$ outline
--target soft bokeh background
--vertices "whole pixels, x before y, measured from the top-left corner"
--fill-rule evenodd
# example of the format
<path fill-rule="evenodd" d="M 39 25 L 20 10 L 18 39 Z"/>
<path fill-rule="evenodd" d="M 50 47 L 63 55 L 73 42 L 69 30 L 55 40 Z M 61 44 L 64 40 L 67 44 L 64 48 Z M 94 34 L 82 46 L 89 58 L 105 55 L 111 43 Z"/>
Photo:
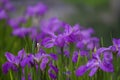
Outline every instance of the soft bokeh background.
<path fill-rule="evenodd" d="M 32 5 L 40 1 L 44 3 L 49 7 L 49 11 L 46 16 L 46 18 L 54 17 L 55 16 L 60 18 L 60 19 L 65 21 L 71 24 L 72 25 L 76 23 L 78 23 L 82 26 L 89 27 L 93 27 L 96 32 L 96 35 L 100 38 L 102 38 L 104 42 L 104 46 L 110 45 L 111 43 L 111 37 L 118 38 L 120 37 L 120 5 L 120 0 L 11 0 L 12 2 L 17 8 L 18 13 L 13 14 L 14 16 L 16 15 L 20 15 L 25 10 L 25 6 Z"/>

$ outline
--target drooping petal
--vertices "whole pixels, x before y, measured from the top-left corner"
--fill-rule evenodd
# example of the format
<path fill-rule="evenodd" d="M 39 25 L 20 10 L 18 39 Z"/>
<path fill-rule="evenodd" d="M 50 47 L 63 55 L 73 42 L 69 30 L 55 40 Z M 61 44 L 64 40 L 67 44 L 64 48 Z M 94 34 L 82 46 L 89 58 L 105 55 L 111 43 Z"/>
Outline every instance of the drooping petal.
<path fill-rule="evenodd" d="M 84 74 L 87 70 L 87 69 L 85 65 L 80 66 L 78 69 L 77 69 L 75 73 L 76 73 L 76 76 L 80 76 L 84 75 Z"/>
<path fill-rule="evenodd" d="M 49 60 L 46 56 L 44 59 L 43 57 L 41 64 L 40 65 L 40 69 L 43 71 L 46 67 L 46 66 L 49 61 Z"/>
<path fill-rule="evenodd" d="M 90 78 L 91 77 L 97 72 L 98 68 L 99 67 L 96 67 L 92 68 L 89 74 Z"/>
<path fill-rule="evenodd" d="M 48 71 L 49 76 L 53 79 L 56 79 L 57 78 L 55 74 L 51 72 L 53 71 L 52 70 L 51 67 Z"/>
<path fill-rule="evenodd" d="M 2 65 L 2 70 L 4 74 L 7 74 L 10 69 L 11 69 L 11 65 L 13 65 L 9 62 L 7 62 Z"/>
<path fill-rule="evenodd" d="M 50 56 L 52 59 L 57 60 L 58 58 L 56 54 L 52 53 L 51 52 Z"/>
<path fill-rule="evenodd" d="M 52 64 L 52 61 L 49 65 L 52 70 L 56 73 L 58 73 L 58 71 L 59 71 L 57 67 Z"/>

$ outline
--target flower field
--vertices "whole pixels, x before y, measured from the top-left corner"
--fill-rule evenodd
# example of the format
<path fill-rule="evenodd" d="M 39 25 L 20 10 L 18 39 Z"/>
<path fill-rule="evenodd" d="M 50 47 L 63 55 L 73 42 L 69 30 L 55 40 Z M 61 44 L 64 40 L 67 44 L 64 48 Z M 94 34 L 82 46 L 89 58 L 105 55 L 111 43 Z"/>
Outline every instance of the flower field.
<path fill-rule="evenodd" d="M 47 5 L 41 2 L 31 6 L 27 6 L 24 11 L 22 15 L 15 17 L 11 17 L 10 14 L 12 14 L 16 13 L 16 11 L 14 5 L 8 0 L 0 0 L 0 80 L 120 80 L 120 40 L 119 38 L 115 38 L 111 36 L 111 39 L 112 45 L 107 46 L 104 46 L 104 42 L 103 39 L 95 36 L 95 31 L 92 27 L 86 28 L 79 24 L 69 25 L 71 24 L 56 17 L 52 17 L 48 19 L 45 19 L 44 15 L 46 14 L 49 9 Z"/>

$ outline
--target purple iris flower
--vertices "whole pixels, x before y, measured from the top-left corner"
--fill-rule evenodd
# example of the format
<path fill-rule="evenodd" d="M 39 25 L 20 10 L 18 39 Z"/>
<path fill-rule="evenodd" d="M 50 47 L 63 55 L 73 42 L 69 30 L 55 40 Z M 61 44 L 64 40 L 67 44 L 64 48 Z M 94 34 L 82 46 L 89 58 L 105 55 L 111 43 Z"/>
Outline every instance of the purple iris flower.
<path fill-rule="evenodd" d="M 14 6 L 12 4 L 9 0 L 0 0 L 0 8 L 1 8 L 7 11 L 11 11 L 15 10 Z"/>
<path fill-rule="evenodd" d="M 88 56 L 89 54 L 90 53 L 86 50 L 80 50 L 80 55 L 83 56 Z"/>
<path fill-rule="evenodd" d="M 99 39 L 95 37 L 91 38 L 90 38 L 89 42 L 87 44 L 87 49 L 93 50 L 95 48 L 99 48 Z"/>
<path fill-rule="evenodd" d="M 65 28 L 63 35 L 65 36 L 65 39 L 66 43 L 72 43 L 78 41 L 80 41 L 82 38 L 82 34 L 81 36 L 80 30 L 78 24 L 76 24 L 76 25 L 72 27 L 68 24 L 67 25 L 66 23 Z"/>
<path fill-rule="evenodd" d="M 54 30 L 52 31 L 51 32 L 49 28 L 47 31 L 45 29 L 46 33 L 50 34 L 48 35 L 50 36 L 42 40 L 42 42 L 41 42 L 44 47 L 49 48 L 53 47 L 54 46 L 64 47 L 66 44 L 77 41 L 81 40 L 81 36 L 82 37 L 80 33 L 78 25 L 76 25 L 72 28 L 70 25 L 66 24 L 64 24 L 64 27 L 62 27 L 64 30 L 64 32 L 56 35 L 55 33 L 56 29 L 52 28 Z"/>
<path fill-rule="evenodd" d="M 41 45 L 47 48 L 50 48 L 56 46 L 60 47 L 64 47 L 65 46 L 65 42 L 64 38 L 65 40 L 64 35 L 61 34 L 57 36 L 56 35 L 53 37 L 46 37 L 46 38 L 42 40 Z"/>
<path fill-rule="evenodd" d="M 14 56 L 12 53 L 6 52 L 6 54 L 5 55 L 8 61 L 4 64 L 2 65 L 2 69 L 4 73 L 7 73 L 11 68 L 13 71 L 17 71 L 20 66 L 20 63 L 23 57 L 23 53 L 24 55 L 25 53 L 24 49 L 23 49 L 18 52 L 18 56 Z"/>
<path fill-rule="evenodd" d="M 22 16 L 19 17 L 10 19 L 9 21 L 9 25 L 14 29 L 19 28 L 22 24 L 26 23 L 26 18 Z"/>
<path fill-rule="evenodd" d="M 8 16 L 6 12 L 4 11 L 6 10 L 0 10 L 0 20 L 4 19 L 8 19 Z"/>
<path fill-rule="evenodd" d="M 59 35 L 55 38 L 55 42 L 54 42 L 56 46 L 63 47 L 65 46 L 65 36 L 61 34 Z"/>
<path fill-rule="evenodd" d="M 21 60 L 20 65 L 22 68 L 23 70 L 27 64 L 29 68 L 30 67 L 34 66 L 34 62 L 33 55 L 31 54 L 26 54 L 28 55 L 25 54 L 23 59 Z"/>
<path fill-rule="evenodd" d="M 46 57 L 42 58 L 42 60 L 40 64 L 40 69 L 43 71 L 46 67 L 49 61 L 50 60 Z"/>
<path fill-rule="evenodd" d="M 53 79 L 56 79 L 57 77 L 58 71 L 59 71 L 57 67 L 52 64 L 52 61 L 49 65 L 50 67 L 48 71 L 49 76 Z"/>
<path fill-rule="evenodd" d="M 28 75 L 28 80 L 32 80 L 32 77 L 30 73 Z"/>
<path fill-rule="evenodd" d="M 81 33 L 84 37 L 85 38 L 90 38 L 94 32 L 95 31 L 91 28 L 87 28 L 89 29 L 81 29 Z"/>
<path fill-rule="evenodd" d="M 52 53 L 50 53 L 50 57 L 54 60 L 58 60 L 58 58 L 56 54 Z"/>
<path fill-rule="evenodd" d="M 55 38 L 49 37 L 47 37 L 43 39 L 41 43 L 41 45 L 45 47 L 46 48 L 50 48 L 54 46 L 55 44 Z"/>
<path fill-rule="evenodd" d="M 79 53 L 76 51 L 73 53 L 72 60 L 75 64 L 78 60 Z"/>
<path fill-rule="evenodd" d="M 41 28 L 42 32 L 43 32 L 51 36 L 54 36 L 54 34 L 60 34 L 64 28 L 65 23 L 57 18 L 55 17 L 53 18 L 52 18 L 47 21 L 48 20 L 43 20 L 41 23 Z"/>
<path fill-rule="evenodd" d="M 94 50 L 94 48 L 98 49 L 99 47 L 99 39 L 95 37 L 90 37 L 92 38 L 83 38 L 83 40 L 77 42 L 76 47 L 80 48 L 78 49 L 83 49 Z"/>
<path fill-rule="evenodd" d="M 114 50 L 113 51 L 118 53 L 119 57 L 120 55 L 120 39 L 115 39 L 114 37 L 113 42 L 112 50 L 113 48 Z"/>
<path fill-rule="evenodd" d="M 114 70 L 112 62 L 113 57 L 112 59 L 112 53 L 109 49 L 109 52 L 107 48 L 107 50 L 105 49 L 106 50 L 101 50 L 104 48 L 101 49 L 97 52 L 103 52 L 100 54 L 99 55 L 96 51 L 95 55 L 94 53 L 92 59 L 88 61 L 89 62 L 85 65 L 79 67 L 76 71 L 76 76 L 81 76 L 86 72 L 89 70 L 90 70 L 89 76 L 93 76 L 97 71 L 99 68 L 104 71 L 107 72 L 113 72 Z M 103 58 L 101 59 L 100 55 L 103 55 Z"/>
<path fill-rule="evenodd" d="M 31 29 L 30 28 L 26 28 L 22 27 L 22 28 L 13 29 L 13 33 L 12 34 L 16 36 L 23 37 L 24 37 L 30 33 L 31 31 Z"/>
<path fill-rule="evenodd" d="M 70 56 L 70 52 L 67 50 L 65 50 L 64 53 L 65 56 L 69 58 Z"/>
<path fill-rule="evenodd" d="M 33 56 L 34 61 L 35 61 L 37 66 L 38 66 L 40 65 L 40 69 L 43 71 L 46 67 L 47 63 L 48 64 L 50 60 L 50 55 L 47 54 L 42 52 L 40 52 L 36 54 Z"/>
<path fill-rule="evenodd" d="M 34 6 L 28 6 L 27 10 L 26 11 L 26 15 L 30 17 L 37 15 L 41 15 L 45 14 L 47 10 L 47 6 L 42 3 L 39 3 Z"/>

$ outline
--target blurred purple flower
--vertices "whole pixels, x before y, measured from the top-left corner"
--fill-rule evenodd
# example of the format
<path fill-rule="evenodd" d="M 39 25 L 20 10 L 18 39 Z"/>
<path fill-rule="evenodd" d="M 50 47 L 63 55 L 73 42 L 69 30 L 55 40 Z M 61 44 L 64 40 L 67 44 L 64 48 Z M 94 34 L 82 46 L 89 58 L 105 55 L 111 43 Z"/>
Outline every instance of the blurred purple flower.
<path fill-rule="evenodd" d="M 63 30 L 61 29 L 65 29 L 64 28 L 65 23 L 57 18 L 55 17 L 56 18 L 52 18 L 48 20 L 49 21 L 43 20 L 41 23 L 41 28 L 42 32 L 43 32 L 51 36 L 54 36 L 54 34 L 58 34 Z"/>
<path fill-rule="evenodd" d="M 65 28 L 63 35 L 65 36 L 65 42 L 68 43 L 72 43 L 78 41 L 80 41 L 82 38 L 82 36 L 80 32 L 79 25 L 77 23 L 76 25 L 72 27 L 68 24 L 67 25 L 66 23 Z"/>
<path fill-rule="evenodd" d="M 41 62 L 40 65 L 40 69 L 43 71 L 46 67 L 47 63 L 48 65 L 49 59 L 46 57 L 44 57 Z"/>
<path fill-rule="evenodd" d="M 32 80 L 32 77 L 30 73 L 28 75 L 28 80 Z"/>
<path fill-rule="evenodd" d="M 56 54 L 52 53 L 50 53 L 50 57 L 54 60 L 58 60 L 58 58 Z"/>
<path fill-rule="evenodd" d="M 69 58 L 70 56 L 70 52 L 67 50 L 65 50 L 64 53 L 65 56 Z"/>
<path fill-rule="evenodd" d="M 78 60 L 79 53 L 76 51 L 75 50 L 72 57 L 72 60 L 75 64 Z"/>
<path fill-rule="evenodd" d="M 90 38 L 89 42 L 87 44 L 87 48 L 91 50 L 93 50 L 95 48 L 99 48 L 99 39 L 95 37 L 91 38 Z"/>
<path fill-rule="evenodd" d="M 15 10 L 15 8 L 9 0 L 0 0 L 0 8 L 4 9 L 6 11 L 11 11 Z"/>
<path fill-rule="evenodd" d="M 9 21 L 9 25 L 14 29 L 19 28 L 22 24 L 26 23 L 26 21 L 25 17 L 21 16 L 19 17 L 10 19 Z"/>
<path fill-rule="evenodd" d="M 24 49 L 23 49 L 18 52 L 18 56 L 14 56 L 12 53 L 6 52 L 6 54 L 5 55 L 8 61 L 4 64 L 2 65 L 2 69 L 4 73 L 7 73 L 11 68 L 13 71 L 17 71 L 20 66 L 20 63 L 22 59 L 24 52 L 25 54 Z"/>
<path fill-rule="evenodd" d="M 51 56 L 47 54 L 42 51 L 40 51 L 40 52 L 34 55 L 33 58 L 36 63 L 36 67 L 37 65 L 39 67 L 40 64 L 40 68 L 42 71 L 46 68 L 47 65 L 50 61 Z"/>
<path fill-rule="evenodd" d="M 61 34 L 59 35 L 55 38 L 55 42 L 54 42 L 56 46 L 63 47 L 65 46 L 65 36 Z"/>
<path fill-rule="evenodd" d="M 27 64 L 29 68 L 30 67 L 34 66 L 34 62 L 33 55 L 31 54 L 26 55 L 22 60 L 21 59 L 20 66 L 23 68 L 21 69 L 25 68 L 25 67 Z"/>
<path fill-rule="evenodd" d="M 44 15 L 45 14 L 47 10 L 47 6 L 42 3 L 39 3 L 34 6 L 28 6 L 27 10 L 26 11 L 26 15 L 30 17 L 38 15 Z"/>
<path fill-rule="evenodd" d="M 22 27 L 22 28 L 13 29 L 13 33 L 12 34 L 16 36 L 23 37 L 24 37 L 30 33 L 31 31 L 31 29 L 30 28 L 26 28 Z"/>
<path fill-rule="evenodd" d="M 116 39 L 115 38 L 113 39 L 113 46 L 112 46 L 112 49 L 113 51 L 118 53 L 118 56 L 120 56 L 120 39 Z M 114 49 L 114 50 L 113 49 Z"/>
<path fill-rule="evenodd" d="M 6 12 L 4 11 L 6 10 L 0 10 L 0 20 L 4 19 L 8 19 L 8 16 Z"/>
<path fill-rule="evenodd" d="M 104 52 L 104 50 L 100 49 L 101 50 L 103 51 L 99 51 L 104 53 L 101 54 L 102 55 L 104 55 L 102 59 L 100 59 L 100 55 L 99 54 L 95 53 L 97 54 L 93 54 L 93 56 L 91 60 L 89 60 L 87 64 L 83 66 L 80 66 L 76 71 L 76 76 L 82 76 L 86 71 L 90 70 L 89 76 L 93 76 L 97 71 L 99 68 L 104 71 L 107 72 L 113 72 L 114 70 L 112 62 L 112 52 L 106 51 Z"/>
<path fill-rule="evenodd" d="M 54 46 L 55 44 L 55 38 L 53 38 L 47 37 L 43 39 L 41 43 L 41 45 L 45 47 L 46 48 L 50 48 Z"/>
<path fill-rule="evenodd" d="M 49 65 L 50 67 L 48 71 L 49 76 L 53 79 L 56 79 L 57 78 L 58 70 L 59 72 L 58 68 L 51 63 Z"/>
<path fill-rule="evenodd" d="M 89 52 L 84 50 L 80 50 L 80 55 L 83 56 L 88 56 L 89 54 Z"/>

